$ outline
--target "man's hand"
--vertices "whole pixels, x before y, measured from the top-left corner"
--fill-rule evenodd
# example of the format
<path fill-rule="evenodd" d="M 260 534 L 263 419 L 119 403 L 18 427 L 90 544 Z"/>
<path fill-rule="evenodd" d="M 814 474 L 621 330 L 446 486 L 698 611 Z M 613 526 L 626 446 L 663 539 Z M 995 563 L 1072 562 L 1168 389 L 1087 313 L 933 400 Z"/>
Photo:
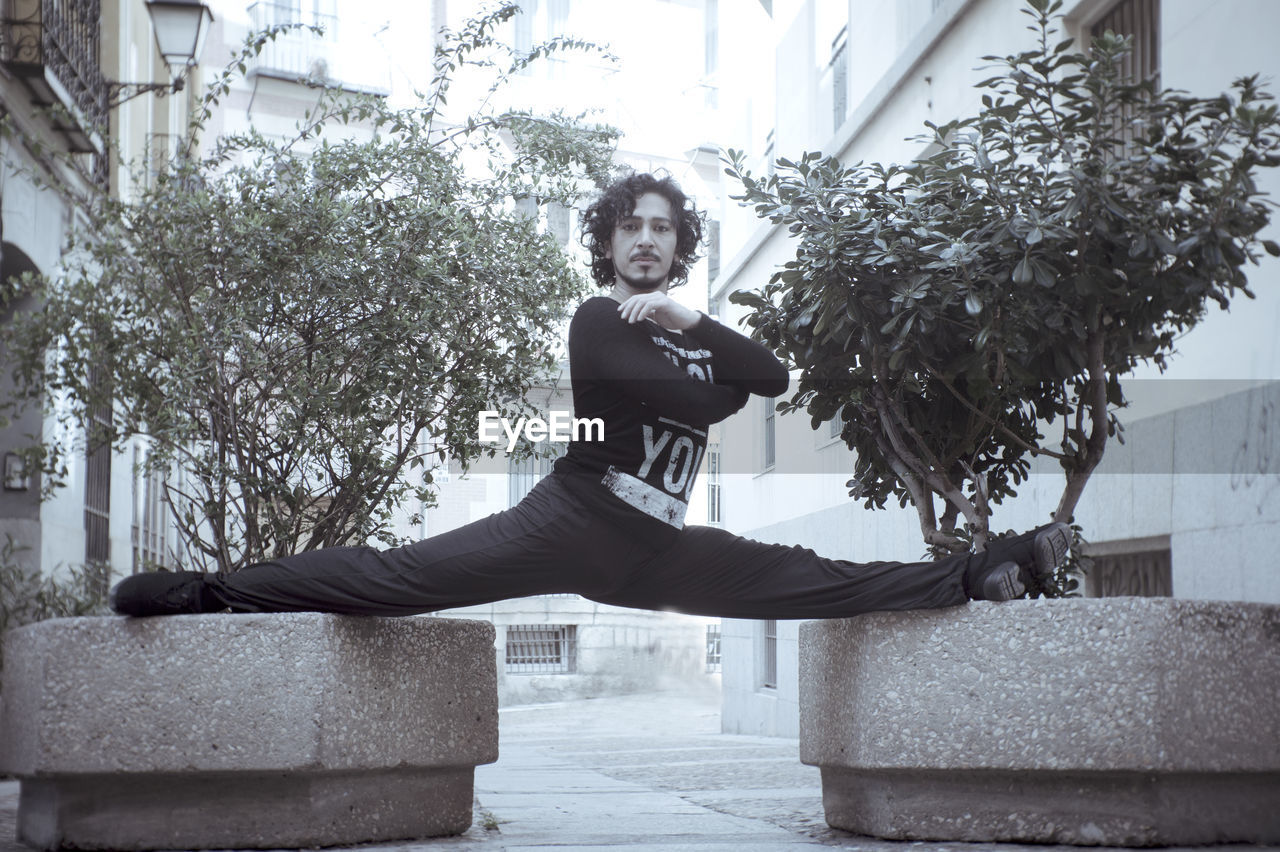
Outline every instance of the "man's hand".
<path fill-rule="evenodd" d="M 621 304 L 619 312 L 626 321 L 633 324 L 649 318 L 665 328 L 676 330 L 688 330 L 697 324 L 701 317 L 699 313 L 677 302 L 664 293 L 655 292 L 633 295 Z"/>

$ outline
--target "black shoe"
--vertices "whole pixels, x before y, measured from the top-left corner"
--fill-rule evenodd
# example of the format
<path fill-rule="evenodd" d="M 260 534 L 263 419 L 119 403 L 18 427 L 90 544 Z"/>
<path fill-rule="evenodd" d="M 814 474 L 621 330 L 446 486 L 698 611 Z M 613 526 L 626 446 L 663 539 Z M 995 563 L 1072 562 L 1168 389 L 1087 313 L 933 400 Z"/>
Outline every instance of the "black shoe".
<path fill-rule="evenodd" d="M 1051 578 L 1066 561 L 1070 551 L 1071 535 L 1070 527 L 1064 523 L 1059 522 L 1048 524 L 1017 536 L 992 540 L 986 547 L 992 561 L 1013 561 L 1019 564 L 1031 579 L 1040 582 Z"/>
<path fill-rule="evenodd" d="M 121 581 L 109 592 L 109 604 L 112 610 L 118 614 L 138 617 L 147 616 L 198 613 L 206 611 L 204 605 L 210 594 L 207 590 L 206 575 L 199 572 L 148 572 L 133 575 Z"/>
<path fill-rule="evenodd" d="M 974 576 L 969 584 L 968 596 L 973 600 L 1006 601 L 1021 597 L 1025 593 L 1026 588 L 1020 576 L 1021 572 L 1020 566 L 1015 562 L 1003 562 Z"/>

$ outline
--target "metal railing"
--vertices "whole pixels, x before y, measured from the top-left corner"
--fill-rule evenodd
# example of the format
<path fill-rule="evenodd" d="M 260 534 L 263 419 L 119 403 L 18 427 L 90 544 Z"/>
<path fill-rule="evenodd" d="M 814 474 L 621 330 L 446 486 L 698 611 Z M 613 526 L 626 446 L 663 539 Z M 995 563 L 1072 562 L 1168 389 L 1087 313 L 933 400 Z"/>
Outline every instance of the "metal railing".
<path fill-rule="evenodd" d="M 0 3 L 3 15 L 0 25 L 0 62 L 16 75 L 27 81 L 40 105 L 51 106 L 62 100 L 84 122 L 84 140 L 93 132 L 104 132 L 107 126 L 108 94 L 99 59 L 100 27 L 100 0 L 9 0 Z M 82 142 L 75 150 L 94 150 Z"/>
<path fill-rule="evenodd" d="M 259 0 L 248 7 L 253 29 L 261 31 L 276 26 L 295 25 L 266 44 L 251 64 L 255 73 L 291 80 L 308 80 L 320 84 L 337 84 L 345 88 L 363 91 L 386 92 L 390 87 L 390 64 L 372 34 L 333 11 L 324 11 L 311 4 L 300 5 L 278 0 Z"/>
<path fill-rule="evenodd" d="M 507 628 L 506 643 L 506 672 L 513 674 L 535 674 L 574 673 L 577 669 L 577 644 L 576 625 L 514 625 Z"/>

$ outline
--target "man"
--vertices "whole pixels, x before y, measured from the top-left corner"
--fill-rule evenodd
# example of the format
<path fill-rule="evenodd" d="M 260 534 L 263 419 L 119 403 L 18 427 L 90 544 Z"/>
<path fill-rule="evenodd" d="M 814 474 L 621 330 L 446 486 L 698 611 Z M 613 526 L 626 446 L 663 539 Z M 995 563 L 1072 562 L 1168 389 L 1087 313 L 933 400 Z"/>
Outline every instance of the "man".
<path fill-rule="evenodd" d="M 302 553 L 223 575 L 188 572 L 133 575 L 112 590 L 112 607 L 118 613 L 137 616 L 225 610 L 245 612 L 306 610 L 369 615 L 406 615 L 537 594 L 576 593 L 606 604 L 736 618 L 842 618 L 869 611 L 946 607 L 973 599 L 1008 600 L 1023 593 L 1028 576 L 1046 577 L 1063 564 L 1069 543 L 1066 524 L 1053 524 L 996 544 L 986 552 L 921 563 L 854 563 L 824 558 L 804 548 L 754 542 L 715 528 L 684 525 L 685 509 L 706 444 L 707 427 L 742 409 L 751 393 L 775 398 L 787 389 L 788 372 L 766 348 L 669 298 L 668 287 L 685 280 L 701 239 L 701 217 L 673 180 L 637 173 L 612 185 L 585 214 L 583 241 L 590 251 L 592 276 L 609 294 L 588 299 L 575 313 L 568 336 L 575 417 L 601 419 L 606 426 L 602 442 L 572 441 L 551 473 L 516 507 L 439 536 L 383 552 L 369 547 L 341 547 Z"/>

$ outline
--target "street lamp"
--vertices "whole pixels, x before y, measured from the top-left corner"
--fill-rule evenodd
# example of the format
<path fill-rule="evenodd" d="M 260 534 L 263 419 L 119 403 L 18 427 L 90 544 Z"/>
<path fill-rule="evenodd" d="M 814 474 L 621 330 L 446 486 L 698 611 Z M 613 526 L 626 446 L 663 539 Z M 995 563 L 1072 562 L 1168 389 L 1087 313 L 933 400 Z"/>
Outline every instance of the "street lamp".
<path fill-rule="evenodd" d="M 195 63 L 202 51 L 204 42 L 213 19 L 211 11 L 207 5 L 199 0 L 147 0 L 147 8 L 152 21 L 159 52 L 170 67 L 179 65 L 185 68 Z"/>
<path fill-rule="evenodd" d="M 198 60 L 213 17 L 209 6 L 201 0 L 147 0 L 147 10 L 151 19 L 158 49 L 167 66 L 176 72 L 172 83 L 108 83 L 108 107 L 114 107 L 147 92 L 154 92 L 160 97 L 181 91 L 184 86 L 187 72 Z"/>

